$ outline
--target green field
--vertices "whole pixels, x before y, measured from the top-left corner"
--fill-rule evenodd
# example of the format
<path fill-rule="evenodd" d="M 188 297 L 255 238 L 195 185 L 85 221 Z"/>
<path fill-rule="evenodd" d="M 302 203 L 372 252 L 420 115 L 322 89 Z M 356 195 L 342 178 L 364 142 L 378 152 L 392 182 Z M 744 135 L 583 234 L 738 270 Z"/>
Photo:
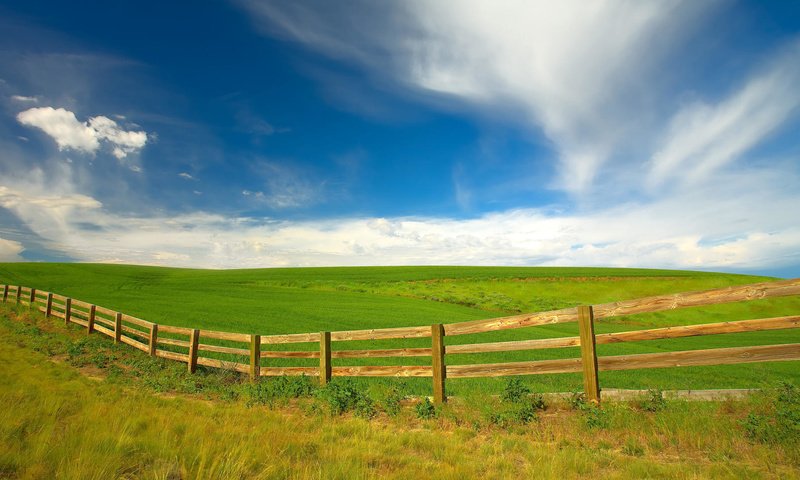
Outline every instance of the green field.
<path fill-rule="evenodd" d="M 91 264 L 16 264 L 0 264 L 0 283 L 19 284 L 52 291 L 117 310 L 161 324 L 263 334 L 313 332 L 447 323 L 643 297 L 658 294 L 698 290 L 771 280 L 763 277 L 681 271 L 592 268 L 438 267 L 370 267 L 238 270 L 199 270 Z M 601 373 L 602 388 L 646 388 L 681 389 L 758 387 L 781 379 L 800 381 L 800 361 L 740 365 L 662 369 Z M 791 297 L 610 319 L 598 322 L 597 333 L 795 314 L 800 313 L 800 298 Z M 796 330 L 757 332 L 598 346 L 598 355 L 606 355 L 800 342 L 800 331 Z M 447 338 L 447 344 L 470 343 L 577 335 L 577 325 L 571 323 Z M 503 362 L 579 356 L 576 348 L 447 356 L 448 364 Z M 572 391 L 582 386 L 579 374 L 533 376 L 525 379 L 538 391 Z M 448 381 L 449 394 L 460 395 L 474 391 L 497 392 L 502 379 L 456 379 Z M 334 348 L 402 347 L 427 346 L 429 339 L 334 343 Z M 334 365 L 373 364 L 428 364 L 425 357 L 400 359 L 340 359 Z M 411 388 L 419 394 L 430 393 L 427 379 L 412 379 Z M 274 360 L 275 365 L 314 365 L 315 360 Z M 315 343 L 282 346 L 287 349 L 317 349 Z M 365 382 L 389 382 L 393 379 L 359 379 Z"/>
<path fill-rule="evenodd" d="M 434 478 L 799 478 L 800 390 L 782 408 L 776 389 L 743 401 L 709 402 L 669 401 L 652 412 L 641 403 L 604 403 L 602 409 L 576 410 L 552 400 L 528 423 L 499 424 L 491 418 L 507 407 L 495 396 L 508 386 L 505 379 L 450 379 L 447 385 L 452 398 L 432 419 L 421 419 L 410 404 L 392 417 L 382 401 L 399 384 L 407 394 L 430 394 L 430 379 L 358 379 L 352 384 L 375 400 L 378 411 L 371 419 L 328 413 L 319 390 L 310 396 L 264 404 L 252 401 L 261 386 L 278 385 L 275 378 L 251 385 L 239 374 L 205 369 L 189 375 L 184 365 L 153 358 L 101 335 L 86 336 L 85 331 L 17 305 L 0 306 L 0 405 L 5 413 L 0 420 L 0 478 L 134 479 L 225 478 L 303 479 Z M 457 268 L 355 268 L 216 271 L 104 265 L 0 264 L 0 283 L 19 284 L 57 292 L 165 324 L 268 334 L 444 323 L 769 280 L 765 278 L 708 273 L 609 269 Z M 800 361 L 601 373 L 602 388 L 679 388 L 776 387 L 778 379 L 800 384 Z M 598 321 L 597 330 L 603 332 L 794 314 L 800 311 L 800 298 L 783 298 Z M 789 330 L 598 346 L 600 355 L 621 353 L 799 342 L 798 332 Z M 447 342 L 458 343 L 576 335 L 575 323 L 448 338 Z M 449 364 L 578 356 L 578 349 L 447 356 Z M 533 391 L 573 391 L 583 384 L 577 374 L 523 377 Z M 428 339 L 334 344 L 334 348 L 427 345 Z M 753 414 L 764 415 L 765 437 L 753 437 L 747 423 Z M 403 363 L 425 363 L 429 358 L 410 358 Z M 287 347 L 316 349 L 315 343 Z"/>

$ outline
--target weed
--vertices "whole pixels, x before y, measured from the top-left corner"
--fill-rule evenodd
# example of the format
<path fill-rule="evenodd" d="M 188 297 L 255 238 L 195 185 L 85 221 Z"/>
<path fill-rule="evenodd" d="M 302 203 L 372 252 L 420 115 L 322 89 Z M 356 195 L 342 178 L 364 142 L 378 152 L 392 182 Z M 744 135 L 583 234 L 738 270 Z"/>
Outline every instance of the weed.
<path fill-rule="evenodd" d="M 760 407 L 755 411 L 751 411 L 743 421 L 746 434 L 749 438 L 762 443 L 792 446 L 800 445 L 800 389 L 792 383 L 784 382 L 773 392 L 767 393 L 762 399 Z"/>
<path fill-rule="evenodd" d="M 425 419 L 425 420 L 434 418 L 438 416 L 438 411 L 428 397 L 425 397 L 422 401 L 418 403 L 415 407 L 416 416 L 421 419 Z"/>
<path fill-rule="evenodd" d="M 220 396 L 220 400 L 228 402 L 232 402 L 237 400 L 241 397 L 241 393 L 235 389 L 226 388 L 221 391 Z"/>
<path fill-rule="evenodd" d="M 394 417 L 400 413 L 401 407 L 401 401 L 405 399 L 406 395 L 402 392 L 404 389 L 397 386 L 390 386 L 386 392 L 385 397 L 381 403 L 382 408 L 387 415 Z"/>
<path fill-rule="evenodd" d="M 667 406 L 667 402 L 664 398 L 662 390 L 657 389 L 649 389 L 645 397 L 634 403 L 641 410 L 649 412 L 656 412 L 664 410 Z"/>
<path fill-rule="evenodd" d="M 526 397 L 531 394 L 532 390 L 518 378 L 510 378 L 506 383 L 505 387 L 501 395 L 501 401 L 509 403 L 519 403 Z"/>
<path fill-rule="evenodd" d="M 568 399 L 568 403 L 571 409 L 576 410 L 582 410 L 585 406 L 587 402 L 585 393 L 581 391 L 573 391 Z"/>
<path fill-rule="evenodd" d="M 644 447 L 640 444 L 638 440 L 632 437 L 626 438 L 626 440 L 622 448 L 622 452 L 627 455 L 632 456 L 639 457 L 643 456 L 645 452 Z"/>
<path fill-rule="evenodd" d="M 66 351 L 70 364 L 81 367 L 81 366 L 92 365 L 101 368 L 107 368 L 111 360 L 115 358 L 113 353 L 109 351 L 107 341 L 99 337 L 95 336 L 93 337 L 84 337 L 69 343 L 66 347 Z"/>
<path fill-rule="evenodd" d="M 108 367 L 110 363 L 113 359 L 113 356 L 102 350 L 98 350 L 90 355 L 88 359 L 91 364 L 98 368 L 104 369 Z"/>
<path fill-rule="evenodd" d="M 67 348 L 67 353 L 70 359 L 71 360 L 82 355 L 86 349 L 87 338 L 83 338 L 78 340 L 71 343 Z"/>
<path fill-rule="evenodd" d="M 340 415 L 349 411 L 354 411 L 356 415 L 366 418 L 372 418 L 376 412 L 372 398 L 367 394 L 357 389 L 350 379 L 340 380 L 337 379 L 329 383 L 323 388 L 317 390 L 315 394 L 317 398 L 327 405 L 329 412 L 333 415 Z"/>
<path fill-rule="evenodd" d="M 304 375 L 299 377 L 277 377 L 271 378 L 254 383 L 245 384 L 242 390 L 248 406 L 257 405 L 266 405 L 271 408 L 278 404 L 285 404 L 289 399 L 309 397 L 313 395 L 316 388 L 309 378 Z"/>
<path fill-rule="evenodd" d="M 600 407 L 600 406 L 593 403 L 584 403 L 580 409 L 583 414 L 583 418 L 586 426 L 590 429 L 604 429 L 609 427 L 609 417 L 608 412 Z"/>
<path fill-rule="evenodd" d="M 516 378 L 512 378 L 507 380 L 505 387 L 501 395 L 501 405 L 486 415 L 488 422 L 503 428 L 507 428 L 514 425 L 526 425 L 537 419 L 536 411 L 545 409 L 544 397 L 539 393 L 532 393 L 532 390 L 520 380 Z"/>
<path fill-rule="evenodd" d="M 377 410 L 375 406 L 374 402 L 372 398 L 365 394 L 360 394 L 357 399 L 354 408 L 354 414 L 359 417 L 367 419 L 371 419 L 377 415 Z"/>
<path fill-rule="evenodd" d="M 537 419 L 536 410 L 532 403 L 515 404 L 509 408 L 507 407 L 490 413 L 487 417 L 487 421 L 492 424 L 502 428 L 508 428 L 515 425 L 526 425 Z"/>

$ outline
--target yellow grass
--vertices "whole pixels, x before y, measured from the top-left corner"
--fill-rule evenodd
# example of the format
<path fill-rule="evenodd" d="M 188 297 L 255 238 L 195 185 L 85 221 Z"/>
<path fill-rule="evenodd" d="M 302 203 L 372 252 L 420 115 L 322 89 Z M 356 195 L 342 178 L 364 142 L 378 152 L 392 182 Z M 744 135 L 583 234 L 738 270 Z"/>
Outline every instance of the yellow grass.
<path fill-rule="evenodd" d="M 351 417 L 333 417 L 296 406 L 271 410 L 264 407 L 248 407 L 241 401 L 229 402 L 177 395 L 160 395 L 134 382 L 135 388 L 84 374 L 74 367 L 25 346 L 24 334 L 13 328 L 14 322 L 39 322 L 29 314 L 5 309 L 0 331 L 0 478 L 108 479 L 113 478 L 242 478 L 289 479 L 431 478 L 436 479 L 511 478 L 798 478 L 797 455 L 747 441 L 738 422 L 748 407 L 747 403 L 670 403 L 668 410 L 654 414 L 644 413 L 626 404 L 608 405 L 609 427 L 600 430 L 588 429 L 581 414 L 557 407 L 544 412 L 537 423 L 505 430 L 474 424 L 482 419 L 477 403 L 486 402 L 486 398 L 466 398 L 448 407 L 437 420 L 418 421 L 407 407 L 397 419 L 382 415 L 370 421 Z M 82 335 L 77 329 L 54 326 L 56 336 L 61 329 L 66 343 Z"/>

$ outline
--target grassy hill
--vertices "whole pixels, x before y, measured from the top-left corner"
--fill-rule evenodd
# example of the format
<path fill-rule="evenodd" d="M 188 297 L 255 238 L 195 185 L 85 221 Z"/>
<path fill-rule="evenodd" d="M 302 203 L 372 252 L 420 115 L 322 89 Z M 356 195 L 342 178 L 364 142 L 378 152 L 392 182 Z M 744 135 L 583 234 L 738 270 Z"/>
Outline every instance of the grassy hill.
<path fill-rule="evenodd" d="M 125 312 L 157 323 L 260 334 L 309 332 L 448 323 L 678 292 L 697 290 L 769 280 L 763 277 L 682 271 L 593 268 L 440 267 L 373 267 L 229 270 L 222 271 L 91 264 L 16 264 L 0 264 L 0 283 L 19 284 L 49 290 Z M 751 387 L 785 378 L 800 380 L 799 362 L 780 362 L 764 364 L 682 368 L 600 373 L 603 388 L 704 388 Z M 598 333 L 667 326 L 786 315 L 800 312 L 800 298 L 784 298 L 626 317 L 597 323 Z M 800 331 L 790 330 L 713 336 L 598 346 L 599 355 L 800 342 Z M 448 338 L 448 344 L 469 343 L 576 335 L 576 324 L 555 325 Z M 577 349 L 550 350 L 448 356 L 448 363 L 478 363 L 576 357 Z M 538 391 L 573 390 L 582 384 L 579 375 L 549 375 L 528 378 Z M 447 383 L 451 393 L 460 394 L 474 389 L 497 390 L 499 379 L 459 379 Z M 429 358 L 399 359 L 341 359 L 335 364 L 425 364 Z M 427 346 L 427 339 L 372 342 L 372 346 Z M 426 379 L 409 380 L 412 388 L 423 394 L 430 388 Z M 313 365 L 314 360 L 283 360 L 274 364 Z M 367 348 L 364 342 L 334 344 L 334 348 Z M 288 349 L 316 349 L 315 344 L 285 346 Z"/>

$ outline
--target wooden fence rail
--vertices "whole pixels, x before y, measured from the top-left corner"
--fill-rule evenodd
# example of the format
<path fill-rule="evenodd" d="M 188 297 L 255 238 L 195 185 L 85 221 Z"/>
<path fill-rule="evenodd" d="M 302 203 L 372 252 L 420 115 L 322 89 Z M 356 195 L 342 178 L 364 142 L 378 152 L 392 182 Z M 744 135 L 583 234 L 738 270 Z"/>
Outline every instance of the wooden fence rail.
<path fill-rule="evenodd" d="M 103 307 L 54 293 L 18 285 L 2 285 L 2 301 L 26 306 L 87 329 L 87 334 L 98 332 L 153 356 L 186 363 L 189 372 L 193 373 L 198 365 L 250 374 L 251 382 L 266 376 L 302 375 L 317 376 L 323 385 L 338 376 L 405 377 L 432 377 L 434 402 L 446 402 L 446 378 L 489 377 L 583 372 L 585 396 L 591 401 L 600 402 L 599 371 L 800 360 L 800 344 L 770 345 L 610 356 L 597 356 L 595 345 L 720 334 L 800 328 L 800 315 L 595 334 L 594 322 L 611 317 L 776 297 L 800 295 L 800 279 L 789 280 L 649 297 L 640 299 L 450 324 L 363 330 L 267 335 L 215 331 L 158 324 Z M 569 337 L 452 345 L 446 345 L 448 337 L 576 321 L 578 336 Z M 580 358 L 484 364 L 448 365 L 447 355 L 534 350 L 580 346 Z M 333 342 L 431 338 L 430 348 L 332 349 Z M 393 357 L 431 357 L 430 366 L 334 366 L 332 359 Z M 318 359 L 318 366 L 272 366 L 265 359 Z M 269 346 L 301 343 L 318 345 L 317 350 L 271 350 Z M 225 355 L 224 359 L 201 353 Z"/>

